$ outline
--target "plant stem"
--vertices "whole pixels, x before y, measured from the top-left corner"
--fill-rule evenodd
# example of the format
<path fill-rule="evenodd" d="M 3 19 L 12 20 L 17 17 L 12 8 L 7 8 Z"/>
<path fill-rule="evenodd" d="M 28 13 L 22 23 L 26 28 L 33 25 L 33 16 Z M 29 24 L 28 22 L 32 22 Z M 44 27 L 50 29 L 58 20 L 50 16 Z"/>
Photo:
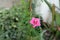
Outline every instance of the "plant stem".
<path fill-rule="evenodd" d="M 55 27 L 54 26 L 55 16 L 55 5 L 53 3 L 52 10 L 52 19 L 51 28 Z"/>
<path fill-rule="evenodd" d="M 29 0 L 29 10 L 32 11 L 32 0 Z"/>

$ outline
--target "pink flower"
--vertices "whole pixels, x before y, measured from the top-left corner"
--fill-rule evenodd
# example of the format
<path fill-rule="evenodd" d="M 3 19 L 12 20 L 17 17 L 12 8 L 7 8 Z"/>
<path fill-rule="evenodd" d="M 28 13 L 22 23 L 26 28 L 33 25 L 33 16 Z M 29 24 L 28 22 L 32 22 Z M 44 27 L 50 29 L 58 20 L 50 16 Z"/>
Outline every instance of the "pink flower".
<path fill-rule="evenodd" d="M 30 22 L 33 26 L 33 28 L 38 27 L 36 26 L 41 26 L 40 21 L 40 19 L 38 18 L 33 17 L 31 21 L 30 19 Z"/>

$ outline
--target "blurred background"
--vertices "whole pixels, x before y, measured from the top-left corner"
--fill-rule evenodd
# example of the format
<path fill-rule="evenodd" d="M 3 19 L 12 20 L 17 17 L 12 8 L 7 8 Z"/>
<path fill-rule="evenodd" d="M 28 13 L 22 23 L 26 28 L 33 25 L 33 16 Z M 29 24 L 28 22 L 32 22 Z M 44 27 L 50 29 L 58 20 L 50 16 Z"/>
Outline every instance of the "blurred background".
<path fill-rule="evenodd" d="M 0 9 L 3 9 L 1 10 L 0 11 L 0 40 L 60 40 L 60 0 L 0 0 Z M 40 20 L 41 24 L 40 22 L 41 26 L 38 26 L 35 28 L 32 27 L 34 26 L 29 23 L 32 18 L 33 17 L 40 19 L 42 20 Z M 9 10 L 6 10 L 7 9 Z"/>
<path fill-rule="evenodd" d="M 20 0 L 0 0 L 0 8 L 11 8 L 12 6 L 20 3 Z"/>

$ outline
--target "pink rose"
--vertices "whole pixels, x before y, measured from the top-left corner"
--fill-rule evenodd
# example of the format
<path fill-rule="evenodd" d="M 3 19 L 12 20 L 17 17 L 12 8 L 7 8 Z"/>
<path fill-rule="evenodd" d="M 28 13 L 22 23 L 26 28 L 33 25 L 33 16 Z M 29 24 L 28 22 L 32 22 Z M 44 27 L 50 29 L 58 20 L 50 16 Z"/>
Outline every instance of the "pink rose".
<path fill-rule="evenodd" d="M 30 22 L 33 26 L 33 28 L 38 27 L 36 26 L 41 26 L 40 21 L 40 19 L 38 18 L 33 17 L 31 21 L 30 19 Z"/>

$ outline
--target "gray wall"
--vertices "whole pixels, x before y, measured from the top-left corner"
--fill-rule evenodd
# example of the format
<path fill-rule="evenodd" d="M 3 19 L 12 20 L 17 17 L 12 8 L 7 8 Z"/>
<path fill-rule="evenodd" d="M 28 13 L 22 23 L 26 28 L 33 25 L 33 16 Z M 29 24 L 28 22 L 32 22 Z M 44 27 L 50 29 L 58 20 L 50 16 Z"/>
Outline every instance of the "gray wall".
<path fill-rule="evenodd" d="M 14 5 L 16 5 L 14 4 L 19 3 L 20 0 L 0 0 L 0 8 L 11 8 L 13 4 Z"/>

